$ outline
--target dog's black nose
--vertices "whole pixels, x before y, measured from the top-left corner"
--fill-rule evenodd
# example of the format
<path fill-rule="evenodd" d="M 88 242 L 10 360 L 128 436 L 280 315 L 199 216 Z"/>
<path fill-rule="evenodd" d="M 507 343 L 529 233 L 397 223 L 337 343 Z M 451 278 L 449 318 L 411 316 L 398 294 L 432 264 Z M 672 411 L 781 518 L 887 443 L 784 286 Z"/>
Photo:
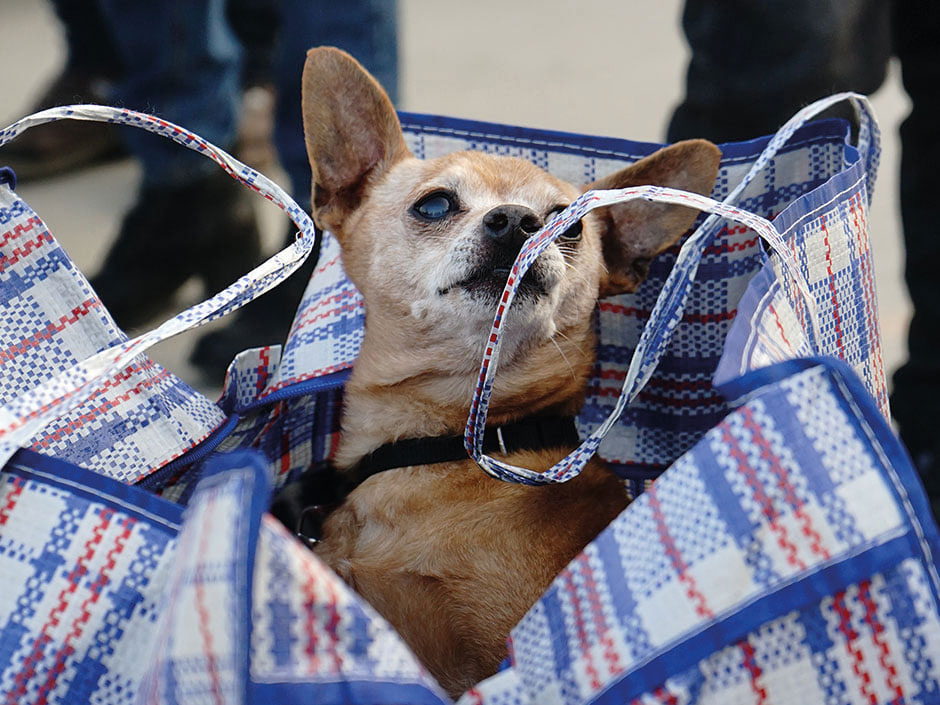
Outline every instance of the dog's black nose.
<path fill-rule="evenodd" d="M 519 251 L 526 239 L 535 233 L 542 227 L 543 223 L 536 213 L 528 207 L 517 205 L 503 205 L 492 209 L 483 217 L 483 224 L 486 235 L 501 244 L 512 247 Z"/>

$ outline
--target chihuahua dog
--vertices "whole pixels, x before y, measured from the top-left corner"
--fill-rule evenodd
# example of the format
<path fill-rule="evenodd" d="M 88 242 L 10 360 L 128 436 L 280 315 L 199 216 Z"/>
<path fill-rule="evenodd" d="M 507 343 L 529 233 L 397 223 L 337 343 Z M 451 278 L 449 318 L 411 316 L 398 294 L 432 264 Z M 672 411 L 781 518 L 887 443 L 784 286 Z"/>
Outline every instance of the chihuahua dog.
<path fill-rule="evenodd" d="M 467 151 L 425 161 L 409 154 L 394 108 L 378 83 L 350 56 L 333 48 L 318 48 L 308 52 L 303 77 L 304 129 L 313 175 L 313 216 L 319 226 L 331 231 L 340 242 L 345 270 L 364 297 L 366 312 L 364 341 L 347 386 L 336 466 L 359 484 L 326 519 L 316 553 L 396 628 L 404 640 L 448 692 L 455 696 L 496 670 L 505 656 L 507 634 L 559 573 L 627 504 L 623 484 L 596 459 L 578 477 L 564 484 L 533 486 L 505 483 L 487 476 L 462 450 L 462 437 L 488 332 L 512 264 L 526 239 L 586 190 L 654 184 L 709 194 L 714 184 L 721 152 L 711 143 L 699 140 L 677 143 L 593 184 L 577 188 L 520 159 Z M 671 245 L 692 225 L 697 213 L 687 208 L 638 201 L 591 212 L 542 253 L 527 273 L 506 319 L 503 345 L 489 409 L 488 426 L 500 430 L 489 454 L 518 466 L 544 472 L 578 445 L 570 420 L 582 405 L 595 354 L 594 308 L 599 297 L 635 290 L 646 275 L 651 258 Z M 382 472 L 362 471 L 381 456 Z M 517 443 L 505 440 L 519 429 Z"/>

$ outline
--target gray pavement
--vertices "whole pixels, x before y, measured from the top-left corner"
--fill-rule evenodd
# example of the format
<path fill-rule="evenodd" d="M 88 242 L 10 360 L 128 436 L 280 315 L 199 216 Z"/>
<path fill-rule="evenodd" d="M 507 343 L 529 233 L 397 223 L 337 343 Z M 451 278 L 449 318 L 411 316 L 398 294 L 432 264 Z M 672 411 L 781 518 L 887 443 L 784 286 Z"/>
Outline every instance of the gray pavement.
<path fill-rule="evenodd" d="M 679 27 L 682 0 L 586 0 L 531 0 L 527 1 L 481 0 L 471 3 L 400 0 L 400 48 L 402 63 L 402 107 L 408 110 L 650 141 L 662 140 L 668 115 L 679 100 L 688 54 Z M 94 274 L 126 208 L 132 203 L 139 178 L 138 167 L 129 160 L 44 182 L 22 185 L 18 192 L 38 212 L 84 273 Z M 897 127 L 909 108 L 894 66 L 886 85 L 872 98 L 884 135 L 882 167 L 870 218 L 885 358 L 889 374 L 903 359 L 910 306 L 903 286 L 901 240 L 897 193 L 898 146 Z M 0 19 L 0 125 L 22 117 L 35 96 L 59 68 L 64 56 L 63 40 L 53 12 L 44 0 L 1 0 Z M 199 332 L 186 334 L 155 349 L 153 357 L 188 381 L 199 384 L 185 358 Z M 277 213 L 259 199 L 267 244 L 273 248 L 281 234 Z M 195 303 L 195 286 L 177 304 Z"/>

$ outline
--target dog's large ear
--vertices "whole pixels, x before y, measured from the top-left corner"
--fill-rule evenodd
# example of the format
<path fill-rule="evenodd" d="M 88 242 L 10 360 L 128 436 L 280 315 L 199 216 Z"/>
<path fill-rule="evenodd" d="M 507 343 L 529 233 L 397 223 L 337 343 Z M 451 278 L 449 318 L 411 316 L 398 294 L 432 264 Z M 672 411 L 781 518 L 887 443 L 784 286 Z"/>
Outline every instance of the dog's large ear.
<path fill-rule="evenodd" d="M 340 230 L 344 220 L 359 204 L 369 182 L 381 176 L 393 164 L 409 154 L 395 110 L 387 95 L 378 83 L 358 62 L 345 52 L 331 47 L 321 47 L 309 50 L 306 58 L 302 81 L 302 104 L 305 139 L 313 176 L 312 202 L 314 219 L 322 227 L 335 231 Z"/>
<path fill-rule="evenodd" d="M 602 277 L 600 296 L 605 296 L 634 291 L 647 275 L 651 259 L 673 244 L 691 226 L 698 214 L 697 210 L 687 207 L 636 200 L 596 210 L 601 220 L 603 253 L 607 271 Z M 664 186 L 708 195 L 713 188 L 721 155 L 717 147 L 706 140 L 689 140 L 666 147 L 622 170 L 588 185 L 585 189 L 615 189 L 646 185 Z"/>

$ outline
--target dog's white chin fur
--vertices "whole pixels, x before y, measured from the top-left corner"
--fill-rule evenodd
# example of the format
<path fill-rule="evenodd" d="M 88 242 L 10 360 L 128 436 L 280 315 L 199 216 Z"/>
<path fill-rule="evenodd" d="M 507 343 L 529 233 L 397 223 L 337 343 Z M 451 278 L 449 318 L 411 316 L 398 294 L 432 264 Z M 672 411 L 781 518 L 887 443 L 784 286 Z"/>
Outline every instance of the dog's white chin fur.
<path fill-rule="evenodd" d="M 433 327 L 441 338 L 449 338 L 456 352 L 461 347 L 476 360 L 480 359 L 489 337 L 496 311 L 495 305 L 486 302 L 459 289 L 454 289 L 446 295 L 434 298 L 424 298 L 411 302 L 411 316 L 423 326 Z M 503 355 L 512 358 L 530 346 L 542 343 L 552 338 L 557 330 L 554 315 L 557 308 L 558 288 L 554 287 L 551 293 L 536 297 L 521 297 L 513 303 L 503 321 L 501 349 Z"/>
<path fill-rule="evenodd" d="M 464 341 L 464 349 L 478 359 L 482 356 L 496 313 L 499 298 L 473 293 L 454 283 L 464 280 L 473 272 L 474 263 L 466 261 L 457 264 L 451 263 L 428 273 L 423 287 L 417 286 L 410 307 L 411 317 L 425 329 L 434 331 L 433 335 L 449 339 L 454 344 L 458 341 Z M 512 301 L 502 325 L 501 356 L 511 359 L 532 346 L 541 344 L 552 338 L 557 330 L 555 319 L 561 300 L 563 288 L 564 261 L 559 253 L 547 251 L 538 260 L 540 281 L 545 289 L 545 293 L 519 292 Z"/>

